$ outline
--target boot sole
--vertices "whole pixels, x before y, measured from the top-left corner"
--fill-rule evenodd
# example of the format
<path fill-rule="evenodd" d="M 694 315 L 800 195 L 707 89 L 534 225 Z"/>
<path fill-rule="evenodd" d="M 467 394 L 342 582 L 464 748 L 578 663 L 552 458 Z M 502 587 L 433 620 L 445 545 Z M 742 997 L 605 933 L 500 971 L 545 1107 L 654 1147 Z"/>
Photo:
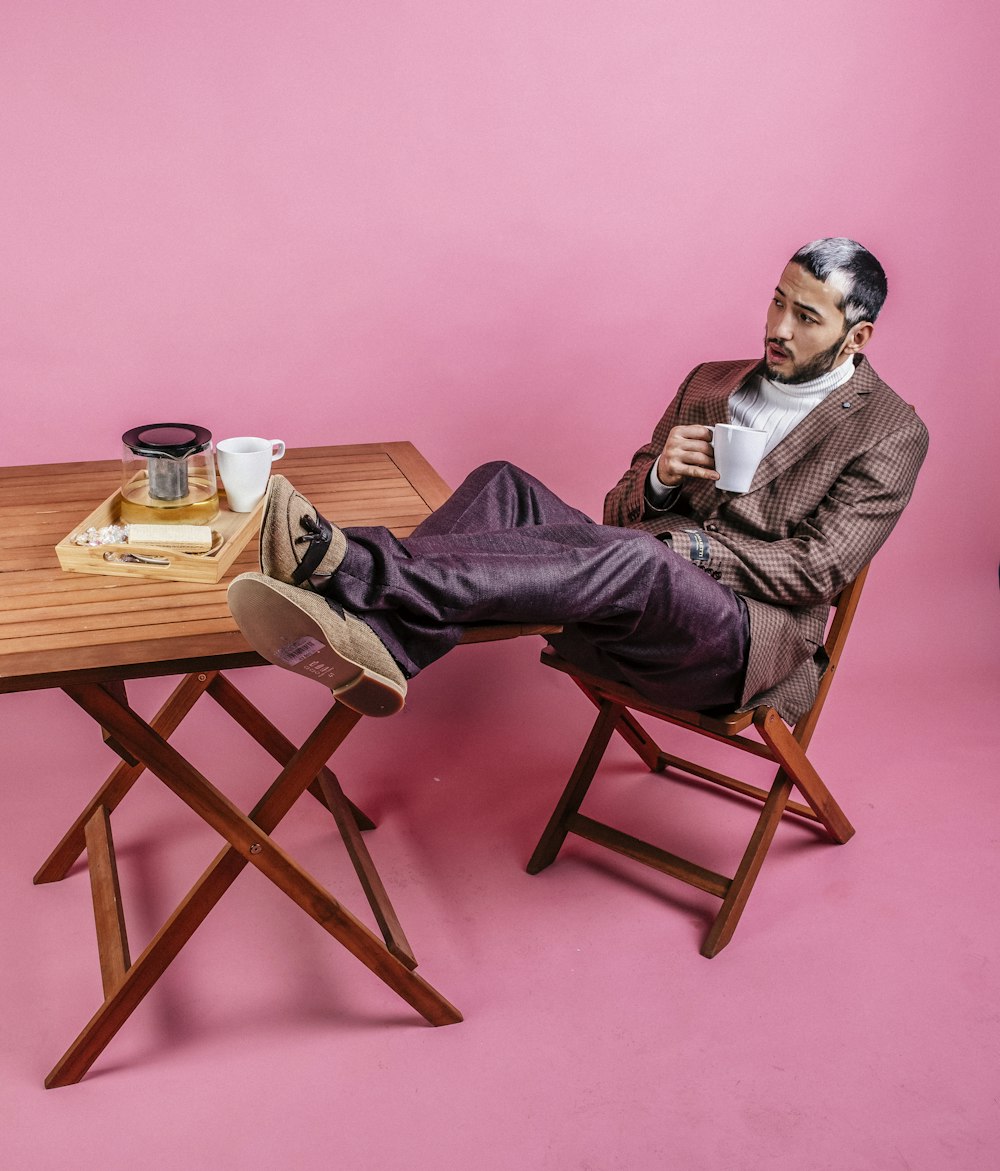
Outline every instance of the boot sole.
<path fill-rule="evenodd" d="M 293 600 L 269 586 L 267 582 L 237 580 L 229 587 L 228 600 L 230 609 L 245 638 L 261 656 L 271 663 L 329 687 L 336 699 L 363 715 L 381 717 L 397 713 L 404 706 L 404 694 L 394 682 L 369 670 L 335 647 L 320 624 Z"/>

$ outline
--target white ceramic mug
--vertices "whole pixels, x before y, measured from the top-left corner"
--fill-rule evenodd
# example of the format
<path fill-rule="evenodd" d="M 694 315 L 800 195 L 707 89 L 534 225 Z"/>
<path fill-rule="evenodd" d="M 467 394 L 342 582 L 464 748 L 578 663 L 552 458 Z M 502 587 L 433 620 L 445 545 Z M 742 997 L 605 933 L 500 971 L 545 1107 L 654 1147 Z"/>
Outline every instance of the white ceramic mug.
<path fill-rule="evenodd" d="M 720 477 L 715 483 L 716 489 L 738 493 L 744 493 L 749 490 L 754 475 L 763 455 L 768 436 L 768 432 L 731 424 L 718 424 L 711 428 L 715 465 Z"/>
<path fill-rule="evenodd" d="M 251 512 L 264 495 L 270 475 L 272 462 L 279 460 L 285 455 L 285 443 L 280 440 L 271 440 L 255 437 L 237 437 L 220 441 L 216 448 L 218 467 L 230 510 L 239 513 Z"/>

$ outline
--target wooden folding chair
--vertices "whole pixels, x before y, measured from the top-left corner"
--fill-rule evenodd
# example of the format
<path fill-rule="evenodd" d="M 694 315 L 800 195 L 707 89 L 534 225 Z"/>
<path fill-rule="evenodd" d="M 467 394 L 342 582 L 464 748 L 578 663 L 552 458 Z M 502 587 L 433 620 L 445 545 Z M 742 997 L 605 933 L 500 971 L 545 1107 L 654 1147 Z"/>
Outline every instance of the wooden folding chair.
<path fill-rule="evenodd" d="M 713 957 L 730 941 L 781 818 L 789 813 L 821 824 L 834 841 L 842 845 L 855 831 L 805 755 L 843 651 L 868 568 L 843 590 L 836 601 L 824 648 L 829 660 L 813 706 L 791 729 L 771 706 L 760 706 L 752 711 L 711 716 L 653 705 L 629 688 L 589 675 L 563 660 L 550 646 L 542 652 L 542 663 L 568 674 L 598 708 L 598 717 L 572 775 L 529 862 L 527 872 L 535 874 L 553 862 L 568 833 L 576 834 L 719 897 L 723 902 L 700 951 L 703 956 Z M 761 802 L 763 806 L 735 876 L 728 878 L 582 814 L 579 810 L 614 732 L 618 732 L 654 773 L 672 768 Z M 779 765 L 769 791 L 660 749 L 630 712 L 639 711 Z M 761 741 L 741 735 L 752 723 Z M 808 804 L 789 800 L 795 787 Z"/>

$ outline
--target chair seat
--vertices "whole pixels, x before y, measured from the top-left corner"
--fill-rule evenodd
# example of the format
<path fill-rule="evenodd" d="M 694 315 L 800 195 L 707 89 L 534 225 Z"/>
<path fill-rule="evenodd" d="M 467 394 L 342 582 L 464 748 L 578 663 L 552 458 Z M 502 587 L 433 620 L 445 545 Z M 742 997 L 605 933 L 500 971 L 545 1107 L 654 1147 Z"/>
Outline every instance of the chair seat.
<path fill-rule="evenodd" d="M 596 694 L 620 702 L 630 709 L 727 738 L 737 734 L 753 723 L 754 709 L 715 715 L 655 705 L 627 686 L 592 675 L 563 660 L 551 646 L 547 646 L 542 653 L 541 660 L 544 665 L 563 672 L 583 683 Z"/>

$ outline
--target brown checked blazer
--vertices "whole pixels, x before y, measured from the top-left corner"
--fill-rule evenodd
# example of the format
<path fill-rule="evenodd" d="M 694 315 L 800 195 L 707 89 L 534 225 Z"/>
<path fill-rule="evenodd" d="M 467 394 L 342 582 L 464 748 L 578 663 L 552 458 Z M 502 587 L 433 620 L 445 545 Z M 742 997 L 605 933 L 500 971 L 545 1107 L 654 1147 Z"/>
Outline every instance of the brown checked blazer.
<path fill-rule="evenodd" d="M 889 535 L 910 496 L 928 445 L 927 429 L 913 410 L 880 379 L 865 357 L 858 356 L 854 376 L 817 406 L 762 460 L 746 495 L 719 491 L 710 480 L 684 479 L 678 499 L 662 512 L 648 505 L 645 494 L 647 476 L 674 425 L 729 422 L 728 397 L 744 380 L 761 371 L 761 361 L 705 363 L 691 372 L 658 424 L 650 442 L 635 453 L 630 467 L 605 500 L 604 523 L 643 529 L 670 540 L 675 552 L 689 558 L 690 541 L 684 530 L 698 530 L 709 540 L 710 556 L 701 568 L 743 597 L 749 610 L 750 646 L 742 704 L 746 709 L 767 702 L 791 723 L 811 706 L 824 665 L 822 645 L 831 602 L 870 560 Z"/>

